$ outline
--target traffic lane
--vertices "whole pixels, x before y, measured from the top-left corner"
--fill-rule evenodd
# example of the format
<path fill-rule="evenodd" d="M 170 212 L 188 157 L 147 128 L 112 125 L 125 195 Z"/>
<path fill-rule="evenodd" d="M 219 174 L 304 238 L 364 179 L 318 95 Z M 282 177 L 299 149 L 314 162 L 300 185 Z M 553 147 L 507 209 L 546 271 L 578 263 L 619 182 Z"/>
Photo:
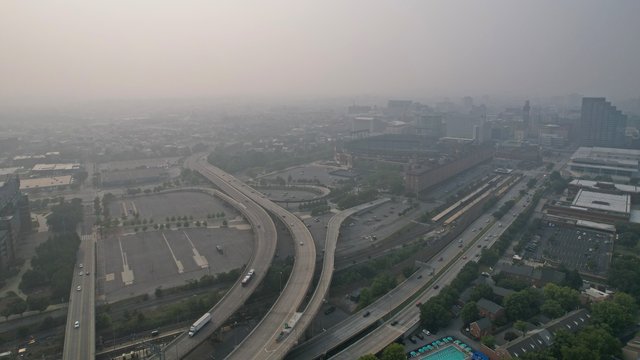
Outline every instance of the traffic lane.
<path fill-rule="evenodd" d="M 306 242 L 308 250 L 302 251 L 297 250 L 297 260 L 294 264 L 294 269 L 290 278 L 287 283 L 287 285 L 292 282 L 292 278 L 309 277 L 309 280 L 301 279 L 298 284 L 294 279 L 293 284 L 304 287 L 309 285 L 313 271 L 310 269 L 302 269 L 305 273 L 300 273 L 300 269 L 296 270 L 296 264 L 299 269 L 303 263 L 310 264 L 312 268 L 315 264 L 315 251 L 311 245 L 312 239 L 301 239 L 301 241 Z M 273 328 L 279 330 L 279 327 L 283 320 L 280 316 L 273 315 L 275 311 L 270 311 L 261 323 L 262 324 L 267 324 L 271 321 L 276 321 L 276 324 L 269 326 L 271 329 L 257 335 L 255 330 L 249 338 L 254 338 L 260 343 L 264 343 L 265 339 L 264 337 L 269 335 L 269 333 L 274 333 Z M 287 212 L 277 206 L 269 201 L 267 202 L 256 193 L 252 193 L 244 185 L 241 190 L 235 190 L 245 196 L 240 198 L 249 203 L 249 197 L 252 195 L 255 196 L 255 200 L 262 200 L 261 203 L 265 205 L 266 208 L 273 211 L 277 214 L 279 213 L 282 217 L 286 217 Z M 307 229 L 300 220 L 290 215 L 291 223 L 287 222 L 287 225 L 294 234 L 294 236 L 300 237 L 305 231 L 309 238 L 310 234 Z M 289 309 L 293 308 L 294 309 L 298 307 L 293 303 L 299 303 L 300 299 L 295 299 L 291 301 L 286 302 L 279 299 L 284 297 L 282 294 L 274 307 L 277 305 L 278 301 L 282 304 L 281 307 L 285 307 Z M 289 286 L 285 286 L 283 293 L 286 292 L 288 288 L 295 293 L 301 294 L 299 298 L 303 297 L 307 290 L 301 291 L 300 289 Z M 234 183 L 234 179 L 229 176 L 226 176 L 227 184 Z M 219 173 L 221 172 L 212 170 L 210 166 L 205 169 L 212 174 Z M 303 252 L 311 253 L 314 256 L 307 256 L 306 260 Z M 246 344 L 237 348 L 238 349 L 249 347 Z M 286 312 L 281 312 L 277 315 L 286 314 Z M 251 195 L 247 195 L 244 191 L 248 191 Z M 261 326 L 259 324 L 256 329 L 257 329 Z M 297 222 L 299 226 L 295 226 Z M 268 318 L 270 314 L 272 318 Z M 229 355 L 233 357 L 233 353 Z M 252 353 L 255 354 L 256 350 Z M 233 187 L 230 184 L 229 187 Z M 300 249 L 297 246 L 296 249 Z M 292 313 L 287 315 L 292 315 Z"/>
<path fill-rule="evenodd" d="M 256 279 L 243 288 L 238 280 L 225 296 L 210 310 L 213 318 L 213 323 L 198 332 L 195 336 L 190 338 L 184 333 L 163 349 L 166 359 L 180 358 L 190 351 L 207 337 L 241 306 L 256 288 L 265 275 L 275 251 L 276 230 L 272 220 L 265 211 L 252 201 L 242 202 L 243 196 L 230 187 L 229 195 L 217 194 L 235 206 L 242 208 L 245 215 L 254 226 L 254 233 L 257 238 L 255 250 L 250 267 L 256 269 Z M 228 187 L 219 177 L 202 168 L 192 167 L 223 189 Z M 240 201 L 229 198 L 233 195 Z"/>
<path fill-rule="evenodd" d="M 403 334 L 419 320 L 419 308 L 409 305 L 396 316 L 386 324 L 370 333 L 367 337 L 363 338 L 334 357 L 334 359 L 347 359 L 356 358 L 365 353 L 373 351 L 376 352 L 381 349 L 371 350 L 376 346 L 384 346 Z M 435 284 L 448 284 L 454 279 L 467 261 L 460 256 L 447 271 L 438 278 Z M 438 294 L 443 285 L 439 285 L 437 289 L 431 288 L 426 290 L 423 296 L 419 298 L 421 302 L 425 302 L 430 298 Z M 397 319 L 400 328 L 390 328 L 386 325 Z M 498 227 L 502 231 L 516 219 L 514 217 L 508 220 L 508 225 L 502 228 Z M 466 252 L 473 253 L 478 248 L 476 247 L 470 247 Z M 494 223 L 492 227 L 489 231 L 496 227 L 498 223 Z M 491 242 L 491 244 L 496 241 L 497 235 Z"/>

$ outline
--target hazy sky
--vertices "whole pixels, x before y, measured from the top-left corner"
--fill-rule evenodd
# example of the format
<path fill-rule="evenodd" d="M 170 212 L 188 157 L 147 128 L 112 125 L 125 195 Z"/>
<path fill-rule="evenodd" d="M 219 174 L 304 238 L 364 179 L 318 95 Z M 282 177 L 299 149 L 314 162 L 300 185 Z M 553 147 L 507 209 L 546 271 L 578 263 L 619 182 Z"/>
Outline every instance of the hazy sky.
<path fill-rule="evenodd" d="M 367 94 L 399 96 L 452 96 L 489 94 L 519 96 L 540 96 L 576 93 L 624 98 L 640 96 L 640 1 L 478 0 L 456 1 L 403 0 L 389 1 L 367 0 L 268 1 L 176 0 L 106 0 L 56 1 L 0 0 L 0 102 L 9 103 L 23 99 L 76 99 L 267 95 L 333 96 Z"/>

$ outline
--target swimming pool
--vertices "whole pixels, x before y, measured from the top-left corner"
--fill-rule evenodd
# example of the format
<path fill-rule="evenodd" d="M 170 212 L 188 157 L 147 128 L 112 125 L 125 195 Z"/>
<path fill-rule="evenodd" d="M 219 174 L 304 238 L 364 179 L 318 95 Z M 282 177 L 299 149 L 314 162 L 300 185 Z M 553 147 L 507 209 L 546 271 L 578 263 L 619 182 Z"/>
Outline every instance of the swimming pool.
<path fill-rule="evenodd" d="M 427 355 L 420 360 L 464 360 L 466 355 L 455 347 L 456 346 L 451 345 L 441 350 Z"/>

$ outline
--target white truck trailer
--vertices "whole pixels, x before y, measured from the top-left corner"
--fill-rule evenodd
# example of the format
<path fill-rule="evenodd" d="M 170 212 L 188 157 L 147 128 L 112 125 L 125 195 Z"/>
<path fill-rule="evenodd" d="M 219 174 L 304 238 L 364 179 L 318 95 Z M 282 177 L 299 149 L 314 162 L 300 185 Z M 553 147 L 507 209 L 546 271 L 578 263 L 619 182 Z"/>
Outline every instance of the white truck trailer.
<path fill-rule="evenodd" d="M 210 313 L 206 313 L 193 323 L 189 330 L 189 331 L 188 335 L 191 337 L 195 335 L 198 331 L 208 323 L 211 319 L 212 318 Z"/>

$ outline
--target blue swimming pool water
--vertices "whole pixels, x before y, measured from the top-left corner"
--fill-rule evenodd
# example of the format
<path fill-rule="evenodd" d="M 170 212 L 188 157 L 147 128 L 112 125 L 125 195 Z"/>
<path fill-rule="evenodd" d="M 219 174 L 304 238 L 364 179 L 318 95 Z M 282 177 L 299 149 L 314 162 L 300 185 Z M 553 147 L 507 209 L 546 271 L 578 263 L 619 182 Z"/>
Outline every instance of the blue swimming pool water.
<path fill-rule="evenodd" d="M 452 345 L 443 349 L 433 353 L 427 355 L 421 358 L 421 360 L 465 360 L 465 354 Z"/>

